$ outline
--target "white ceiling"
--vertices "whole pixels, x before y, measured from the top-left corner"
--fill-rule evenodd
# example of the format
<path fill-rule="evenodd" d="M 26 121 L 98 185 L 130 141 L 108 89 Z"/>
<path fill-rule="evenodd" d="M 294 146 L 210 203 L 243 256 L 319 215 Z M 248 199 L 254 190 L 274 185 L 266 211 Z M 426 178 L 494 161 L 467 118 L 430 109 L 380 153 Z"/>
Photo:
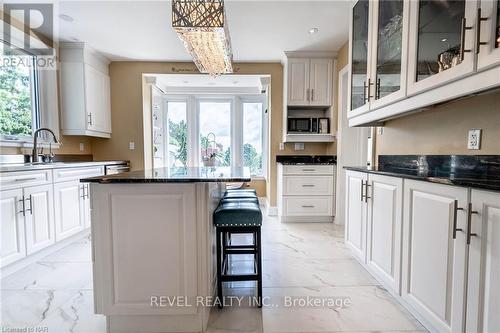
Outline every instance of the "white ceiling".
<path fill-rule="evenodd" d="M 235 61 L 277 61 L 283 59 L 283 51 L 336 51 L 348 40 L 348 0 L 273 1 L 255 0 L 226 0 L 226 12 Z M 59 39 L 66 41 L 83 41 L 113 60 L 186 61 L 191 60 L 183 45 L 171 27 L 171 1 L 60 1 L 59 6 L 59 14 L 64 14 L 74 18 L 73 23 L 59 19 Z M 307 31 L 315 26 L 320 30 L 311 36 Z"/>
<path fill-rule="evenodd" d="M 257 88 L 261 86 L 260 80 L 260 76 L 256 75 L 225 75 L 216 77 L 212 77 L 208 75 L 184 74 L 165 74 L 161 75 L 153 75 L 156 77 L 159 84 L 164 87 L 209 87 L 236 87 Z"/>

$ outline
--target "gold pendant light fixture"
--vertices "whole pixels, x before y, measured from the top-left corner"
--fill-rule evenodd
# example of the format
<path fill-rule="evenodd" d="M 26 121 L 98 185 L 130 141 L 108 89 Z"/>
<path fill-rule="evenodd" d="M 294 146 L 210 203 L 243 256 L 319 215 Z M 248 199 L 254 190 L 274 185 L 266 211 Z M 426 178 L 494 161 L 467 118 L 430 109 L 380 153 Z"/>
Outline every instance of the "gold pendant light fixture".
<path fill-rule="evenodd" d="M 213 76 L 216 76 L 233 72 L 232 65 L 232 54 L 229 33 L 226 20 L 223 0 L 172 0 L 172 25 L 179 37 L 184 43 L 187 50 L 191 55 L 195 64 L 201 73 L 207 73 Z"/>

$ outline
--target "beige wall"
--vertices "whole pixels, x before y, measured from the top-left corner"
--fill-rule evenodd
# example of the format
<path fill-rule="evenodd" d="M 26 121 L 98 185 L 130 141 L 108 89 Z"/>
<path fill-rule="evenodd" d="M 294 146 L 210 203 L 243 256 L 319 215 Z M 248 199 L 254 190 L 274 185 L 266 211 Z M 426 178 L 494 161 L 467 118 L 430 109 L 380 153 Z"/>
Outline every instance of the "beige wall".
<path fill-rule="evenodd" d="M 466 99 L 454 101 L 422 112 L 386 122 L 382 135 L 377 135 L 376 155 L 397 154 L 500 154 L 500 92 L 484 95 L 471 97 Z M 483 128 L 481 150 L 467 150 L 467 139 L 468 129 Z"/>

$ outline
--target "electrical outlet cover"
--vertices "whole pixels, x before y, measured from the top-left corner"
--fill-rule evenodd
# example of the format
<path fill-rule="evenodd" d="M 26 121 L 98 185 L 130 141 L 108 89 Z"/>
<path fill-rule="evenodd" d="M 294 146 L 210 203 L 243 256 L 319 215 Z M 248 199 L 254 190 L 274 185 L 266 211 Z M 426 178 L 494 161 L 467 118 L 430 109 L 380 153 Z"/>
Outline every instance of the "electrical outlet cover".
<path fill-rule="evenodd" d="M 468 133 L 468 149 L 471 150 L 478 150 L 480 149 L 481 141 L 481 129 L 470 129 Z"/>
<path fill-rule="evenodd" d="M 305 146 L 304 143 L 295 143 L 294 146 L 294 150 L 304 150 Z"/>

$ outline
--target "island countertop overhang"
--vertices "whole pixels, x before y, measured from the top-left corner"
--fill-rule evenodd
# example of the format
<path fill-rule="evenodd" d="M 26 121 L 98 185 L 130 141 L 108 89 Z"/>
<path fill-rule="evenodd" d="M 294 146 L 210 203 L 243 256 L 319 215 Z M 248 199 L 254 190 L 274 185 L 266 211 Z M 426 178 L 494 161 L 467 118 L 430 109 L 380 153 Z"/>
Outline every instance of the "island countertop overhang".
<path fill-rule="evenodd" d="M 247 182 L 251 181 L 250 170 L 246 167 L 181 167 L 169 168 L 165 167 L 152 169 L 135 171 L 103 176 L 86 178 L 79 180 L 84 183 L 111 184 L 131 184 L 136 183 L 140 184 L 153 183 L 189 183 L 212 182 Z"/>

